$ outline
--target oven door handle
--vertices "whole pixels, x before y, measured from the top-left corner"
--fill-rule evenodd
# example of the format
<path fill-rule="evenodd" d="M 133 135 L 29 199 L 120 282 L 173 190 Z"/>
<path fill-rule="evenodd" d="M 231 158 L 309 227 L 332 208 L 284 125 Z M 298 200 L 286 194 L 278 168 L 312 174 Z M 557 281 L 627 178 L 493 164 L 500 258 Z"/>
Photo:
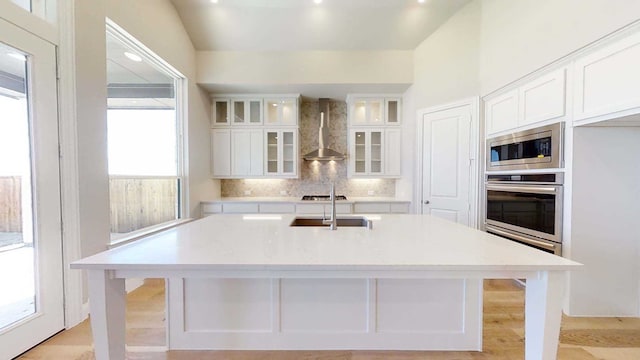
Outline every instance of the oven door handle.
<path fill-rule="evenodd" d="M 558 191 L 558 186 L 551 186 L 547 187 L 543 186 L 521 186 L 505 185 L 487 184 L 486 187 L 487 190 L 497 191 L 512 192 L 534 193 L 547 194 L 556 194 Z"/>
<path fill-rule="evenodd" d="M 547 242 L 540 241 L 529 238 L 528 237 L 520 236 L 511 232 L 502 231 L 494 227 L 487 227 L 487 231 L 493 233 L 513 239 L 521 242 L 526 243 L 555 252 L 557 245 L 547 243 Z"/>

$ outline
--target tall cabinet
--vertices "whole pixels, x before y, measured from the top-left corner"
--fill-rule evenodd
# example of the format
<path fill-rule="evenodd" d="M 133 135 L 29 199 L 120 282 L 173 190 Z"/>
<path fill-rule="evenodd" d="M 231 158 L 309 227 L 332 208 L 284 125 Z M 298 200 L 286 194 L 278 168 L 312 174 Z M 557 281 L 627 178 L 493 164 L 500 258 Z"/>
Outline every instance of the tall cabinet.
<path fill-rule="evenodd" d="M 213 98 L 212 104 L 211 141 L 211 158 L 212 178 L 298 178 L 299 145 L 298 140 L 298 121 L 299 95 L 226 95 Z"/>
<path fill-rule="evenodd" d="M 401 147 L 402 135 L 400 126 L 401 112 L 401 100 L 400 96 L 349 95 L 347 99 L 348 106 L 349 144 L 349 158 L 348 177 L 391 178 L 401 177 Z"/>

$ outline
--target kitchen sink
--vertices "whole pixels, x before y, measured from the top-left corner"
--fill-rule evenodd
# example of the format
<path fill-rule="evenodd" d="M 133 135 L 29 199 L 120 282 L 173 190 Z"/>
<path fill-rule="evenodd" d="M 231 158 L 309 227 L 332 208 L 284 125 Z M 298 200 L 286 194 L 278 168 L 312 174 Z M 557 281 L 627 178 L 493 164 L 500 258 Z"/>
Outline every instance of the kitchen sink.
<path fill-rule="evenodd" d="M 336 221 L 337 221 L 337 227 L 366 227 L 371 228 L 373 223 L 369 220 L 363 217 L 338 217 Z M 323 224 L 323 218 L 319 217 L 297 217 L 291 222 L 290 226 L 297 227 L 321 227 L 326 226 L 328 228 L 329 224 Z"/>

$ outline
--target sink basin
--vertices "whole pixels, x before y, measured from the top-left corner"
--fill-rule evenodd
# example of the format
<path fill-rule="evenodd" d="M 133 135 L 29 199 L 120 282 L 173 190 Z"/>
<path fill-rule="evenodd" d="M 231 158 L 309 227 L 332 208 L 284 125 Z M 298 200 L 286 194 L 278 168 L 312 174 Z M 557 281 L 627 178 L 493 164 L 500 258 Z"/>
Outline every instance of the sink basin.
<path fill-rule="evenodd" d="M 372 224 L 371 221 L 363 217 L 337 217 L 337 227 L 367 227 L 371 228 Z M 323 219 L 320 217 L 297 217 L 291 222 L 290 226 L 299 227 L 318 227 L 329 226 L 329 224 L 323 224 Z"/>

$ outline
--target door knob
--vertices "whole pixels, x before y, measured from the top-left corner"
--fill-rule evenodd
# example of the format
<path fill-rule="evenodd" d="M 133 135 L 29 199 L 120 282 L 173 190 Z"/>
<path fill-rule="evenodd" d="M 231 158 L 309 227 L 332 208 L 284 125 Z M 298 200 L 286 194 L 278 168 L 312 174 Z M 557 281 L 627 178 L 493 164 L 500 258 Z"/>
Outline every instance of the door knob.
<path fill-rule="evenodd" d="M 425 200 L 422 202 L 426 205 L 430 204 L 430 201 L 429 200 Z"/>

